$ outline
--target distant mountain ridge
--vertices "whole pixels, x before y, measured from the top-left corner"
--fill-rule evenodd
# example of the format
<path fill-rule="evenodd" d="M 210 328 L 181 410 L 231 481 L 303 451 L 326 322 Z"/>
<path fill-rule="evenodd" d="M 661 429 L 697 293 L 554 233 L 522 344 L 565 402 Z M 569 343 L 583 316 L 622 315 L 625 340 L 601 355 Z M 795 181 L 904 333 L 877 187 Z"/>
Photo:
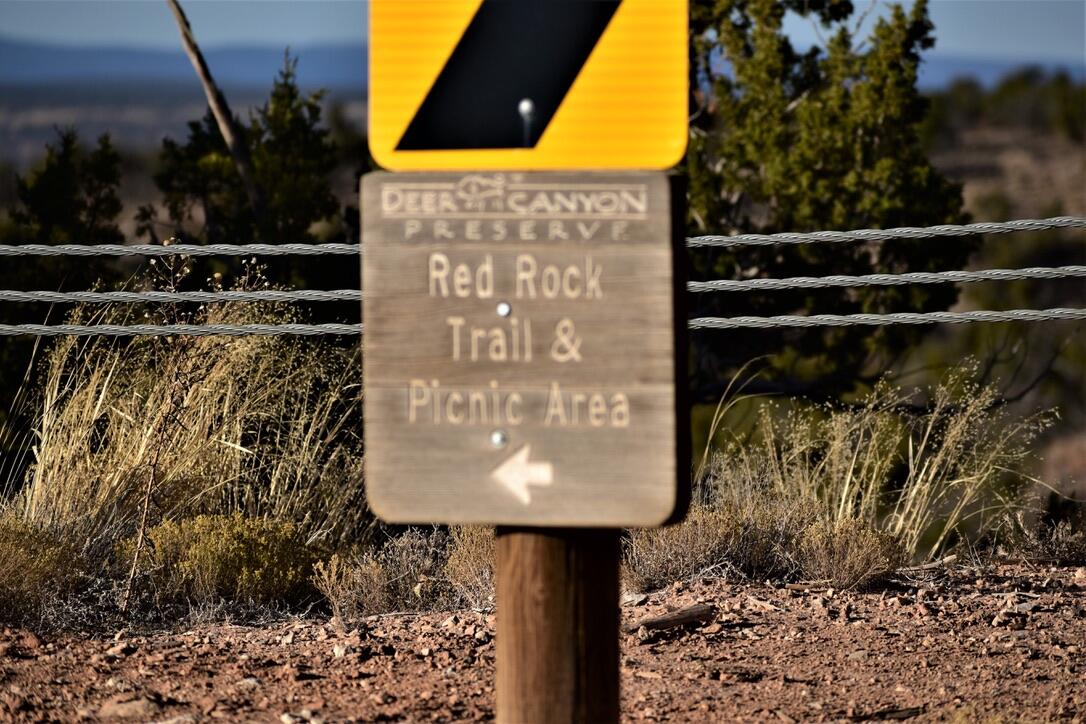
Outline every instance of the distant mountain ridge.
<path fill-rule="evenodd" d="M 947 88 L 954 80 L 962 78 L 973 78 L 985 87 L 993 87 L 1003 78 L 1009 74 L 1027 67 L 1038 67 L 1049 73 L 1066 72 L 1072 80 L 1079 83 L 1086 82 L 1086 60 L 1060 62 L 1047 60 L 1035 61 L 1004 59 L 963 58 L 935 56 L 923 58 L 919 72 L 918 84 L 922 90 L 941 90 Z"/>
<path fill-rule="evenodd" d="M 0 85 L 17 86 L 98 82 L 114 84 L 147 82 L 190 83 L 194 81 L 193 69 L 181 50 L 67 46 L 0 38 Z M 320 88 L 351 93 L 364 92 L 367 85 L 367 46 L 362 40 L 357 43 L 327 44 L 292 47 L 290 52 L 299 58 L 298 76 L 303 88 Z M 1063 69 L 1079 82 L 1086 80 L 1086 61 L 1069 60 L 1065 62 L 970 58 L 935 55 L 924 58 L 920 71 L 920 86 L 928 91 L 944 88 L 957 77 L 969 76 L 990 87 L 1006 74 L 1026 65 L 1035 65 L 1049 71 Z M 269 46 L 239 46 L 206 49 L 205 55 L 216 79 L 223 86 L 267 88 L 282 65 L 284 48 Z"/>
<path fill-rule="evenodd" d="M 84 83 L 192 83 L 196 76 L 187 58 L 179 48 L 175 51 L 132 48 L 64 46 L 0 38 L 0 85 L 18 86 Z M 364 42 L 327 45 L 301 46 L 289 49 L 299 61 L 297 71 L 300 85 L 305 88 L 322 87 L 338 91 L 364 92 L 367 84 L 367 50 Z M 267 88 L 283 64 L 284 48 L 269 46 L 239 46 L 207 49 L 205 55 L 216 81 L 225 86 Z"/>

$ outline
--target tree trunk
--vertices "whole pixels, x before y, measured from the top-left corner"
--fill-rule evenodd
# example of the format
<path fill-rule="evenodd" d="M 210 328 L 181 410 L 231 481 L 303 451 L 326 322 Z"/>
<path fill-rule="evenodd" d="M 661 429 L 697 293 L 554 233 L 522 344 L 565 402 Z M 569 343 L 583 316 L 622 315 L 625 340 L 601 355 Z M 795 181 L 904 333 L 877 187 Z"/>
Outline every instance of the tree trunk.
<path fill-rule="evenodd" d="M 263 219 L 264 211 L 263 195 L 255 179 L 248 149 L 243 140 L 243 133 L 231 112 L 225 97 L 215 82 L 208 66 L 199 48 L 187 18 L 177 0 L 166 0 L 179 27 L 183 47 L 199 77 L 209 105 L 215 118 L 223 139 L 232 157 L 243 184 L 259 228 Z"/>

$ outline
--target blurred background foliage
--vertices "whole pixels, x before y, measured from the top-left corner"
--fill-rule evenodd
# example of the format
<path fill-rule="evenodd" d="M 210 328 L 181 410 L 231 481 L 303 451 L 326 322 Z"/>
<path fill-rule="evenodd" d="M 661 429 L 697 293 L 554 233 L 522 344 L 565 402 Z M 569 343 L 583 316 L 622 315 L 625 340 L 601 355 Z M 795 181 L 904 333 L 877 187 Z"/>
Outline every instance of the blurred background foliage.
<path fill-rule="evenodd" d="M 960 187 L 934 168 L 921 145 L 920 129 L 928 104 L 915 85 L 922 51 L 933 46 L 933 30 L 924 0 L 877 21 L 869 37 L 854 37 L 855 9 L 851 2 L 826 1 L 729 0 L 693 3 L 691 45 L 692 130 L 684 170 L 689 186 L 688 232 L 692 235 L 912 226 L 965 222 Z M 877 379 L 929 330 L 919 327 L 731 331 L 725 345 L 714 332 L 694 334 L 693 383 L 700 399 L 711 402 L 740 367 L 758 358 L 746 373 L 757 376 L 749 391 L 832 399 Z M 692 255 L 694 279 L 807 276 L 960 269 L 980 243 L 972 237 L 938 242 L 904 240 L 877 244 L 825 244 L 700 251 Z M 695 316 L 719 316 L 945 310 L 957 300 L 957 291 L 951 284 L 733 294 L 694 295 L 690 302 Z M 823 28 L 827 47 L 796 50 L 782 28 L 787 10 L 809 17 Z"/>
<path fill-rule="evenodd" d="M 926 94 L 917 89 L 917 71 L 935 36 L 925 1 L 897 8 L 860 33 L 865 13 L 846 0 L 694 0 L 691 6 L 691 134 L 688 155 L 679 169 L 689 186 L 688 234 L 795 231 L 915 225 L 1084 213 L 1086 86 L 1066 73 L 1025 66 L 989 88 L 968 77 Z M 296 59 L 287 54 L 265 100 L 238 120 L 269 206 L 259 223 L 248 207 L 244 188 L 210 113 L 189 122 L 184 138 L 165 137 L 156 152 L 118 148 L 107 134 L 88 144 L 71 128 L 60 128 L 38 163 L 25 171 L 0 160 L 0 243 L 110 243 L 174 238 L 193 243 L 349 241 L 358 238 L 357 178 L 373 168 L 363 130 L 341 102 L 299 88 Z M 902 383 L 926 385 L 967 355 L 977 357 L 980 381 L 998 384 L 1010 399 L 1035 408 L 1058 406 L 1065 420 L 1053 434 L 1086 426 L 1083 394 L 1086 347 L 1074 324 L 1000 325 L 704 332 L 694 335 L 691 373 L 696 439 L 704 442 L 713 405 L 739 372 L 746 393 L 784 394 L 813 401 L 852 400 L 889 372 Z M 692 256 L 694 279 L 735 278 L 1028 266 L 1086 263 L 1086 249 L 1076 232 L 949 240 L 700 251 Z M 875 312 L 1082 305 L 1083 284 L 1068 280 L 858 289 L 804 290 L 766 294 L 703 294 L 689 299 L 693 315 Z M 135 273 L 139 259 L 19 259 L 0 268 L 4 288 L 75 289 L 114 285 Z M 335 258 L 269 259 L 268 284 L 357 289 L 359 270 Z M 12 337 L 0 348 L 0 417 L 8 416 L 37 342 Z M 794 47 L 782 27 L 786 13 L 797 13 L 819 27 L 823 43 L 806 49 Z M 186 284 L 198 286 L 217 272 L 228 280 L 241 272 L 238 259 L 197 260 Z M 6 323 L 56 320 L 65 310 L 5 303 L 0 311 Z M 324 321 L 357 321 L 357 304 L 321 304 L 303 311 Z"/>
<path fill-rule="evenodd" d="M 489 532 L 378 530 L 364 503 L 357 341 L 330 338 L 312 344 L 286 340 L 63 340 L 35 365 L 40 340 L 5 337 L 0 347 L 0 477 L 12 550 L 21 550 L 28 513 L 38 510 L 34 560 L 68 560 L 73 537 L 94 576 L 111 556 L 123 563 L 141 517 L 151 523 L 149 557 L 128 567 L 147 590 L 173 591 L 178 599 L 236 597 L 234 569 L 253 571 L 249 597 L 272 600 L 315 585 L 337 610 L 377 611 L 418 601 L 488 601 Z M 961 526 L 944 517 L 947 500 L 966 500 L 959 512 L 985 507 L 993 496 L 1020 511 L 1033 453 L 1046 450 L 1041 479 L 1071 494 L 1086 481 L 1086 347 L 1080 323 L 705 332 L 693 335 L 692 373 L 694 450 L 707 471 L 690 523 L 632 538 L 626 561 L 644 582 L 680 575 L 655 569 L 712 539 L 727 561 L 753 573 L 782 563 L 757 556 L 779 540 L 782 516 L 789 517 L 794 546 L 786 561 L 809 560 L 811 570 L 840 567 L 831 554 L 843 537 L 877 554 L 860 567 L 865 576 L 907 557 L 923 558 L 969 538 L 995 540 L 1002 518 Z M 691 144 L 677 171 L 687 181 L 689 235 L 891 227 L 1086 214 L 1086 85 L 1063 73 L 1024 67 L 989 87 L 966 77 L 932 93 L 917 89 L 918 71 L 935 39 L 926 1 L 892 9 L 861 33 L 866 13 L 848 0 L 691 0 Z M 0 243 L 224 243 L 353 242 L 359 238 L 358 178 L 374 167 L 361 123 L 342 102 L 298 85 L 298 60 L 287 54 L 265 97 L 237 120 L 267 205 L 257 217 L 210 112 L 151 150 L 118 147 L 108 134 L 91 141 L 64 127 L 29 169 L 0 160 Z M 695 279 L 773 277 L 1086 264 L 1082 231 L 992 237 L 699 251 L 690 256 Z M 8 258 L 0 268 L 0 288 L 64 290 L 103 288 L 360 288 L 356 260 L 298 257 L 266 260 L 196 259 L 154 265 L 138 258 Z M 1086 287 L 1078 280 L 694 295 L 691 315 L 839 313 L 1086 306 Z M 358 304 L 322 304 L 283 309 L 250 305 L 116 309 L 101 314 L 157 320 L 359 321 Z M 0 322 L 58 322 L 73 310 L 3 303 Z M 814 23 L 823 43 L 796 48 L 783 29 L 787 12 Z M 914 432 L 931 428 L 943 468 L 911 454 Z M 830 505 L 858 477 L 852 465 L 877 467 L 855 503 Z M 163 454 L 181 459 L 173 478 L 148 477 Z M 218 526 L 234 532 L 202 549 L 194 543 Z M 894 551 L 883 535 L 914 536 L 904 550 Z M 173 404 L 190 390 L 200 390 L 204 404 Z M 713 498 L 703 486 L 717 481 L 717 489 L 747 498 Z M 270 548 L 284 570 L 249 554 Z M 151 403 L 160 397 L 178 409 L 164 418 Z M 781 460 L 804 463 L 774 481 Z M 146 448 L 129 442 L 153 432 L 159 442 Z M 964 491 L 944 483 L 963 479 L 984 483 Z M 72 537 L 70 522 L 99 528 Z M 153 460 L 127 458 L 133 451 L 154 452 Z M 350 598 L 359 589 L 375 592 L 370 600 Z M 929 480 L 922 472 L 939 469 L 946 479 Z M 185 506 L 165 505 L 172 489 Z M 446 586 L 429 599 L 426 586 Z"/>

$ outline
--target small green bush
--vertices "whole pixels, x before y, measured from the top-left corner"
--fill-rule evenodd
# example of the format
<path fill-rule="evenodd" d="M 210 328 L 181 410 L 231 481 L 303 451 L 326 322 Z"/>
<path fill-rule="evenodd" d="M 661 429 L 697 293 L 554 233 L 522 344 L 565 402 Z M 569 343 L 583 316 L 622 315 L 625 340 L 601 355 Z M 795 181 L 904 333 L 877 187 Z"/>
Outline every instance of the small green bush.
<path fill-rule="evenodd" d="M 0 513 L 0 619 L 10 623 L 20 623 L 41 613 L 44 608 L 70 591 L 80 568 L 78 555 L 72 547 L 51 534 L 22 520 L 12 512 Z"/>
<path fill-rule="evenodd" d="M 186 603 L 192 605 L 212 605 L 224 599 L 233 603 L 296 603 L 310 591 L 309 579 L 315 557 L 305 544 L 294 523 L 246 516 L 236 512 L 231 515 L 204 515 L 178 521 L 164 521 L 147 531 L 147 544 L 141 553 L 138 569 L 151 583 L 159 603 Z M 130 567 L 136 539 L 130 538 L 121 544 L 118 557 L 126 570 Z"/>

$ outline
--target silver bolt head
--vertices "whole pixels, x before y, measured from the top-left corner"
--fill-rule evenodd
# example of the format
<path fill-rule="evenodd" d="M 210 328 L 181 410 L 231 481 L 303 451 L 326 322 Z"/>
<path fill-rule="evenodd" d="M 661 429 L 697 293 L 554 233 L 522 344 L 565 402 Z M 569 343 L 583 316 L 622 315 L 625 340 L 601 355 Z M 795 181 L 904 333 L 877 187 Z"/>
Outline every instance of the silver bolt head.
<path fill-rule="evenodd" d="M 497 429 L 490 432 L 490 441 L 493 447 L 498 448 L 503 448 L 508 444 L 509 438 L 508 434 L 505 430 Z"/>

